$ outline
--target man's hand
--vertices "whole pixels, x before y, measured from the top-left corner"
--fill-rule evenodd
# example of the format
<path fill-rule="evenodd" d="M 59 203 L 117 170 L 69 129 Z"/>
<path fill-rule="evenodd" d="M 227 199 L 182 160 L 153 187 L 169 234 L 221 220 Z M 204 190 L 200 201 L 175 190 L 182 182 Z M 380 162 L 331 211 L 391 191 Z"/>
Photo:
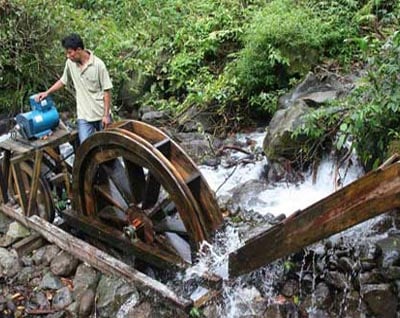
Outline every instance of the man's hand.
<path fill-rule="evenodd" d="M 41 92 L 37 94 L 36 93 L 35 100 L 37 102 L 39 102 L 48 97 L 48 93 L 46 92 Z"/>
<path fill-rule="evenodd" d="M 102 117 L 102 121 L 103 129 L 106 129 L 107 128 L 110 123 L 111 125 L 111 115 L 105 115 Z"/>

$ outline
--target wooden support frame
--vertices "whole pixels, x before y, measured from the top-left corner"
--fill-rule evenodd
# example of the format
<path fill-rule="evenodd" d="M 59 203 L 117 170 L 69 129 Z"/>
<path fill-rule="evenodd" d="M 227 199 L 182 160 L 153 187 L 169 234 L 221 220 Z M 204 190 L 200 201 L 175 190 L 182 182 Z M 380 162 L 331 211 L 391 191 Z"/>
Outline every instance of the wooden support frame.
<path fill-rule="evenodd" d="M 56 226 L 35 215 L 30 217 L 26 217 L 21 213 L 15 210 L 9 205 L 1 204 L 0 210 L 8 216 L 16 220 L 25 226 L 37 232 L 41 235 L 48 241 L 55 244 L 79 259 L 86 262 L 103 273 L 111 275 L 117 275 L 130 282 L 134 283 L 137 288 L 145 292 L 151 290 L 168 303 L 172 308 L 176 308 L 186 313 L 190 311 L 193 306 L 193 301 L 179 296 L 163 284 L 130 267 L 126 264 L 118 260 L 89 244 L 75 237 Z"/>

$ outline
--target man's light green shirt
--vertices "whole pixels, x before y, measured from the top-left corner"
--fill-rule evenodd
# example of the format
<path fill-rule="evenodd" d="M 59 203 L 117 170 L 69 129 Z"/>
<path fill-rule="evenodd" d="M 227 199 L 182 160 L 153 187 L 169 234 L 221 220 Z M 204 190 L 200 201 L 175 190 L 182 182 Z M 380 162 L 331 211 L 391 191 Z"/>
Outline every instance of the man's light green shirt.
<path fill-rule="evenodd" d="M 67 59 L 62 77 L 60 79 L 65 86 L 72 80 L 76 92 L 77 112 L 77 119 L 83 119 L 89 121 L 88 122 L 101 120 L 104 115 L 104 91 L 111 89 L 112 85 L 109 75 L 104 62 L 89 51 L 90 55 L 89 61 L 83 69 L 80 69 L 77 63 Z"/>

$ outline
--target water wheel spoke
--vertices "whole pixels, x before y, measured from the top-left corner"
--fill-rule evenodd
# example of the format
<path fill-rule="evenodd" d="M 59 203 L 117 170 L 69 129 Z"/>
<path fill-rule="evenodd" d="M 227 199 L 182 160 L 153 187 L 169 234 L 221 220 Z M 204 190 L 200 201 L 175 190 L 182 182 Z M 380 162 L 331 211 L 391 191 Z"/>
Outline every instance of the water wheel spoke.
<path fill-rule="evenodd" d="M 129 177 L 127 174 L 127 170 L 124 166 L 119 157 L 117 159 L 106 162 L 102 165 L 102 167 L 107 176 L 112 180 L 118 190 L 121 194 L 125 201 L 126 202 L 133 202 L 135 201 L 132 190 Z"/>
<path fill-rule="evenodd" d="M 165 235 L 166 240 L 170 246 L 172 246 L 176 253 L 187 263 L 191 264 L 192 262 L 192 258 L 191 247 L 189 243 L 181 237 L 175 233 L 170 232 L 166 232 Z"/>
<path fill-rule="evenodd" d="M 129 221 L 127 216 L 125 212 L 119 208 L 114 206 L 106 206 L 106 207 L 100 210 L 98 214 L 98 217 L 105 222 L 114 226 L 121 229 L 129 224 Z"/>
<path fill-rule="evenodd" d="M 182 221 L 179 217 L 175 216 L 171 217 L 172 216 L 167 216 L 154 226 L 154 230 L 158 233 L 171 232 L 179 234 L 187 234 L 187 231 Z"/>
<path fill-rule="evenodd" d="M 145 211 L 146 215 L 151 219 L 154 221 L 158 221 L 163 219 L 166 216 L 175 212 L 176 212 L 176 207 L 174 203 L 169 196 L 166 196 L 158 200 L 157 204 L 156 204 L 152 207 L 146 210 Z"/>
<path fill-rule="evenodd" d="M 147 209 L 153 206 L 157 203 L 159 196 L 161 188 L 160 184 L 153 175 L 153 174 L 149 172 L 146 179 L 146 183 L 144 197 L 143 201 L 142 206 L 143 209 Z"/>
<path fill-rule="evenodd" d="M 104 181 L 103 183 L 94 185 L 95 192 L 96 190 L 98 194 L 99 194 L 111 204 L 116 207 L 117 207 L 122 210 L 128 209 L 128 205 L 122 196 L 118 189 L 114 183 L 111 179 L 109 179 Z"/>
<path fill-rule="evenodd" d="M 129 184 L 130 184 L 130 188 L 132 192 L 132 201 L 133 203 L 138 204 L 142 202 L 144 196 L 144 192 L 146 184 L 146 180 L 144 171 L 142 167 L 128 160 L 124 159 L 123 160 L 125 166 Z"/>

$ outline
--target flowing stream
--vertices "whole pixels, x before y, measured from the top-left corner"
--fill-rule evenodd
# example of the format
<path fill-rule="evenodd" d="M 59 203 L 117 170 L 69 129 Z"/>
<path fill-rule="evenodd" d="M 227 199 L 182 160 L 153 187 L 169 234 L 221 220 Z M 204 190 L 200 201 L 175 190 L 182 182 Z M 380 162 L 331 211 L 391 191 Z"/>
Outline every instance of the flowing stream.
<path fill-rule="evenodd" d="M 228 279 L 228 255 L 244 244 L 235 224 L 227 224 L 216 235 L 213 244 L 205 243 L 201 249 L 198 263 L 187 270 L 183 276 L 177 277 L 176 283 L 182 282 L 186 284 L 206 271 L 217 274 L 223 278 L 223 290 L 222 301 L 213 309 L 217 311 L 213 315 L 221 317 L 242 317 L 256 314 L 255 307 L 262 292 L 263 297 L 273 301 L 276 297 L 273 291 L 273 286 L 283 269 L 282 261 L 277 261 L 265 267 L 236 279 Z M 304 182 L 293 184 L 284 182 L 267 185 L 265 190 L 250 194 L 240 203 L 240 208 L 252 211 L 261 215 L 271 214 L 275 216 L 282 214 L 288 216 L 299 209 L 303 209 L 332 193 L 338 189 L 338 180 L 343 187 L 363 175 L 363 170 L 357 163 L 356 157 L 351 162 L 355 163 L 344 168 L 336 169 L 334 160 L 328 157 L 321 162 L 318 169 L 317 176 L 314 180 L 311 173 L 304 174 Z M 234 189 L 250 180 L 260 180 L 265 179 L 264 173 L 267 160 L 264 156 L 259 156 L 256 162 L 244 165 L 239 165 L 228 168 L 223 168 L 224 162 L 216 168 L 205 166 L 199 167 L 212 189 L 217 192 L 217 197 L 232 196 Z M 250 139 L 255 141 L 255 147 L 261 147 L 265 133 L 254 133 L 252 134 L 239 136 L 239 139 Z M 244 153 L 232 151 L 230 159 L 239 160 L 244 157 Z M 194 294 L 203 292 L 201 287 L 191 292 Z"/>

